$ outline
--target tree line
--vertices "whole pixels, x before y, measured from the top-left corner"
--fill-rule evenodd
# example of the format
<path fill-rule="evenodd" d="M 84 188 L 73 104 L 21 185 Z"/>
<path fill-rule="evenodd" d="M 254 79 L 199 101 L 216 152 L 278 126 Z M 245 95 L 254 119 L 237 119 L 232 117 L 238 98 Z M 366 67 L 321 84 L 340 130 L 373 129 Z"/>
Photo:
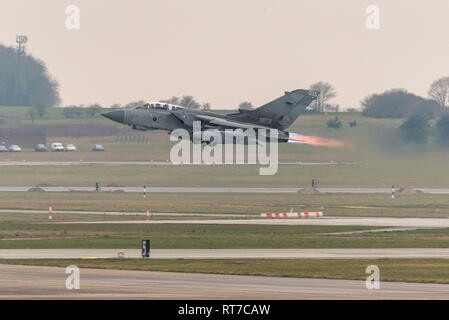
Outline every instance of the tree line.
<path fill-rule="evenodd" d="M 366 97 L 361 103 L 363 107 L 362 115 L 369 117 L 380 118 L 407 118 L 416 115 L 420 115 L 430 119 L 437 118 L 447 112 L 447 107 L 449 103 L 449 77 L 444 77 L 436 80 L 431 84 L 428 93 L 428 98 L 424 98 L 411 93 L 404 89 L 396 89 L 388 90 L 380 94 L 373 94 Z"/>
<path fill-rule="evenodd" d="M 189 95 L 184 95 L 181 97 L 173 96 L 168 99 L 163 99 L 159 100 L 159 102 L 171 104 L 183 107 L 187 109 L 202 110 L 210 110 L 211 108 L 210 103 L 199 103 L 193 96 Z M 143 105 L 147 103 L 147 101 L 141 100 L 130 102 L 124 105 L 116 103 L 110 106 L 111 109 L 128 108 L 134 108 Z"/>
<path fill-rule="evenodd" d="M 82 105 L 78 106 L 73 105 L 63 108 L 63 116 L 66 118 L 79 118 L 84 117 L 88 118 L 90 117 L 94 117 L 99 114 L 102 110 L 103 109 L 100 104 L 95 103 L 90 105 L 86 107 Z"/>
<path fill-rule="evenodd" d="M 431 126 L 428 121 L 436 118 L 435 127 L 436 137 L 439 142 L 449 147 L 449 77 L 443 77 L 434 81 L 430 86 L 427 99 L 408 92 L 404 89 L 396 89 L 388 90 L 380 94 L 374 94 L 367 97 L 361 103 L 364 108 L 362 115 L 367 117 L 380 118 L 407 118 L 398 129 L 400 135 L 403 141 L 408 143 L 425 144 L 428 140 L 431 134 Z"/>
<path fill-rule="evenodd" d="M 309 109 L 319 113 L 329 111 L 334 111 L 339 112 L 339 108 L 340 108 L 338 104 L 334 105 L 329 103 L 329 101 L 337 96 L 337 92 L 335 88 L 328 82 L 324 81 L 321 81 L 313 83 L 309 86 L 309 89 L 314 91 L 319 92 L 316 100 L 314 100 Z M 251 102 L 245 101 L 239 104 L 239 110 L 250 110 L 255 108 Z"/>

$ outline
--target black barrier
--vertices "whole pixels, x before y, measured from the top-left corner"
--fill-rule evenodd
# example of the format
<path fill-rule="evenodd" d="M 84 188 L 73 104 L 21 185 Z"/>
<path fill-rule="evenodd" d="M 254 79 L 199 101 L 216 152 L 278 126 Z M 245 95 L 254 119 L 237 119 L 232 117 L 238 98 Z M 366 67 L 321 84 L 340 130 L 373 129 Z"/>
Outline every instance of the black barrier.
<path fill-rule="evenodd" d="M 101 191 L 101 184 L 98 182 L 96 182 L 96 191 Z"/>
<path fill-rule="evenodd" d="M 142 258 L 149 258 L 150 256 L 150 240 L 142 240 L 141 244 L 142 254 Z"/>
<path fill-rule="evenodd" d="M 316 188 L 317 186 L 317 180 L 316 179 L 312 179 L 312 188 Z"/>

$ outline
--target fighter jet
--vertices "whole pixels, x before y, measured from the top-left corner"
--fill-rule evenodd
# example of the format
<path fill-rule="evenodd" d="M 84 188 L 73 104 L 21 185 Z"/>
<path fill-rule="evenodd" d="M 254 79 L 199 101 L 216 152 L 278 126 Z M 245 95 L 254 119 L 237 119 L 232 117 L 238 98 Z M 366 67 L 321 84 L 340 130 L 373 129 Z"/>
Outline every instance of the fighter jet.
<path fill-rule="evenodd" d="M 222 114 L 206 111 L 200 111 L 191 109 L 187 109 L 179 106 L 161 102 L 152 102 L 130 109 L 118 109 L 102 114 L 105 117 L 116 122 L 130 126 L 134 129 L 143 131 L 152 130 L 166 130 L 170 132 L 176 129 L 181 128 L 193 133 L 194 121 L 200 121 L 201 125 L 201 130 L 214 129 L 219 130 L 223 137 L 226 129 L 252 129 L 256 132 L 260 129 L 265 129 L 268 133 L 270 128 L 277 130 L 278 142 L 289 142 L 292 138 L 289 133 L 285 129 L 289 127 L 304 110 L 316 99 L 319 92 L 311 90 L 298 89 L 290 92 L 286 91 L 285 94 L 262 106 L 253 110 L 239 109 L 237 113 Z"/>

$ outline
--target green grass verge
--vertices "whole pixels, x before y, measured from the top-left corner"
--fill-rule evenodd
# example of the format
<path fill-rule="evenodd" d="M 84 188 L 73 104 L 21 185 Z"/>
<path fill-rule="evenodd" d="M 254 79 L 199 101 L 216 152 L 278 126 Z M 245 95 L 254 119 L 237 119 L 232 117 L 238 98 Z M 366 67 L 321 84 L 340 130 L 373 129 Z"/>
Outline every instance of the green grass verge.
<path fill-rule="evenodd" d="M 52 201 L 54 210 L 109 211 L 144 212 L 147 205 L 155 212 L 189 213 L 258 214 L 265 212 L 287 212 L 291 209 L 302 211 L 317 211 L 324 207 L 327 216 L 371 216 L 382 217 L 386 216 L 399 217 L 449 217 L 449 203 L 447 195 L 420 194 L 416 195 L 398 195 L 395 200 L 386 194 L 322 194 L 316 195 L 294 194 L 244 194 L 222 193 L 159 193 L 149 194 L 144 198 L 143 193 L 71 192 L 52 193 L 48 192 L 0 192 L 0 209 L 33 209 L 48 210 L 48 202 Z M 0 219 L 13 218 L 5 214 L 0 214 Z M 96 216 L 97 220 L 104 217 Z"/>
<path fill-rule="evenodd" d="M 0 222 L 0 248 L 9 249 L 30 248 L 34 249 L 55 248 L 139 248 L 141 239 L 151 239 L 153 248 L 267 248 L 421 248 L 449 248 L 449 229 L 431 229 L 411 231 L 384 232 L 349 234 L 330 234 L 330 233 L 372 229 L 376 229 L 371 227 L 329 226 L 278 226 L 256 225 L 225 225 L 179 224 L 84 224 L 22 223 L 10 221 Z M 28 238 L 43 238 L 41 239 L 26 239 Z"/>
<path fill-rule="evenodd" d="M 113 183 L 125 186 L 173 186 L 232 187 L 310 187 L 312 179 L 317 179 L 320 187 L 375 187 L 390 188 L 391 186 L 415 188 L 422 187 L 448 187 L 449 171 L 438 161 L 424 164 L 402 162 L 402 166 L 396 165 L 389 166 L 360 164 L 356 165 L 279 165 L 278 172 L 272 176 L 259 176 L 259 169 L 267 166 L 250 165 L 173 166 L 169 165 L 105 165 L 27 166 L 22 165 L 3 167 L 2 171 L 1 184 L 5 186 L 37 185 L 43 183 L 65 186 L 91 186 L 100 181 L 104 185 Z M 52 156 L 54 161 L 89 161 L 134 160 L 110 152 L 98 153 L 90 152 L 56 155 L 50 153 L 46 156 Z M 32 160 L 41 161 L 41 155 L 31 154 L 35 159 L 30 159 L 24 154 L 13 155 L 6 153 L 0 155 L 0 160 L 5 159 L 12 160 L 16 157 L 24 157 L 28 161 Z M 152 157 L 146 157 L 140 149 L 141 160 L 150 161 Z M 150 144 L 141 148 L 152 148 Z M 92 148 L 93 142 L 85 148 Z M 90 160 L 86 157 L 96 157 Z M 449 157 L 443 157 L 446 161 Z M 24 161 L 24 158 L 16 161 Z"/>

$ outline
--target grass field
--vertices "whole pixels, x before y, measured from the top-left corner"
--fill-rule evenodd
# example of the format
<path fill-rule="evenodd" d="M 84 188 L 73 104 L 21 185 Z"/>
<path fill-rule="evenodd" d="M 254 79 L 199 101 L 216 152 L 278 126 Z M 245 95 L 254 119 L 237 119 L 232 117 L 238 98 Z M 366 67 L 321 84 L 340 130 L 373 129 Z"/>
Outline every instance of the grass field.
<path fill-rule="evenodd" d="M 55 210 L 107 211 L 144 212 L 148 204 L 153 212 L 180 213 L 209 213 L 232 214 L 258 214 L 266 212 L 287 212 L 291 209 L 303 211 L 319 211 L 324 209 L 326 215 L 330 216 L 423 217 L 435 218 L 449 217 L 449 196 L 432 194 L 398 195 L 393 200 L 388 194 L 320 194 L 316 195 L 298 194 L 247 194 L 225 193 L 160 193 L 148 194 L 145 199 L 141 193 L 93 192 L 0 192 L 0 209 L 34 209 L 47 210 L 50 200 Z"/>
<path fill-rule="evenodd" d="M 32 248 L 38 249 L 51 248 L 139 248 L 141 239 L 151 239 L 153 248 L 418 248 L 432 247 L 441 248 L 449 248 L 449 229 L 428 229 L 412 231 L 382 232 L 350 234 L 334 234 L 332 233 L 360 230 L 375 229 L 379 227 L 325 226 L 284 226 L 262 225 L 220 225 L 198 224 L 93 224 L 57 224 L 56 221 L 78 221 L 112 219 L 117 218 L 85 215 L 78 218 L 74 215 L 56 214 L 51 222 L 44 214 L 10 214 L 2 213 L 0 223 L 0 248 L 5 249 Z M 133 219 L 145 219 L 142 217 L 137 217 Z"/>
<path fill-rule="evenodd" d="M 389 259 L 357 260 L 270 260 L 259 259 L 249 260 L 164 260 L 151 259 L 147 260 L 137 259 L 106 259 L 84 260 L 69 259 L 31 260 L 9 260 L 1 259 L 0 263 L 11 264 L 53 266 L 66 267 L 70 265 L 76 265 L 81 268 L 93 268 L 127 270 L 159 271 L 205 273 L 245 275 L 293 277 L 306 278 L 342 279 L 365 280 L 368 276 L 365 272 L 367 265 L 377 265 L 380 270 L 380 281 L 422 282 L 431 283 L 449 283 L 449 259 L 409 259 L 405 260 Z"/>
<path fill-rule="evenodd" d="M 259 165 L 204 166 L 136 165 L 92 165 L 42 166 L 14 166 L 0 167 L 1 173 L 0 183 L 5 186 L 26 185 L 31 186 L 43 183 L 65 186 L 94 186 L 96 181 L 105 185 L 113 183 L 125 186 L 192 186 L 276 187 L 307 187 L 311 185 L 312 179 L 318 179 L 319 187 L 376 187 L 389 188 L 393 185 L 400 187 L 448 187 L 449 175 L 449 170 L 439 171 L 435 168 L 431 167 L 421 170 L 404 165 L 400 168 L 387 168 L 383 169 L 362 164 L 356 165 L 280 165 L 277 174 L 272 176 L 259 176 Z M 104 160 L 109 160 L 104 155 L 94 155 Z M 8 159 L 13 160 L 7 153 Z"/>
<path fill-rule="evenodd" d="M 3 116 L 11 118 L 12 117 L 17 117 L 21 119 L 29 119 L 29 110 L 33 108 L 29 106 L 0 106 L 0 112 Z M 44 119 L 55 119 L 62 118 L 63 116 L 63 109 L 61 108 L 51 107 L 47 107 L 45 110 L 45 114 Z"/>
<path fill-rule="evenodd" d="M 150 237 L 155 248 L 323 248 L 358 247 L 362 248 L 405 247 L 449 247 L 449 229 L 354 234 L 350 235 L 327 235 L 327 233 L 372 229 L 372 227 L 314 226 L 179 225 L 165 224 L 152 225 L 138 224 L 54 224 L 59 221 L 143 220 L 144 216 L 124 216 L 63 214 L 55 213 L 50 224 L 46 214 L 18 213 L 0 213 L 0 248 L 138 248 L 141 239 Z M 166 212 L 181 213 L 185 212 L 230 214 L 234 213 L 255 214 L 271 211 L 287 211 L 291 208 L 307 211 L 318 210 L 323 206 L 328 216 L 378 216 L 413 217 L 449 217 L 449 207 L 446 196 L 425 194 L 399 196 L 393 200 L 387 195 L 325 195 L 263 194 L 152 194 L 144 199 L 142 194 L 128 193 L 25 193 L 7 192 L 1 192 L 0 197 L 0 209 L 36 209 L 47 210 L 48 202 L 52 201 L 54 210 L 109 211 L 144 212 L 146 205 L 150 204 L 152 212 Z M 4 240 L 18 238 L 44 238 L 40 240 Z M 174 219 L 174 217 L 153 216 L 153 219 Z"/>

